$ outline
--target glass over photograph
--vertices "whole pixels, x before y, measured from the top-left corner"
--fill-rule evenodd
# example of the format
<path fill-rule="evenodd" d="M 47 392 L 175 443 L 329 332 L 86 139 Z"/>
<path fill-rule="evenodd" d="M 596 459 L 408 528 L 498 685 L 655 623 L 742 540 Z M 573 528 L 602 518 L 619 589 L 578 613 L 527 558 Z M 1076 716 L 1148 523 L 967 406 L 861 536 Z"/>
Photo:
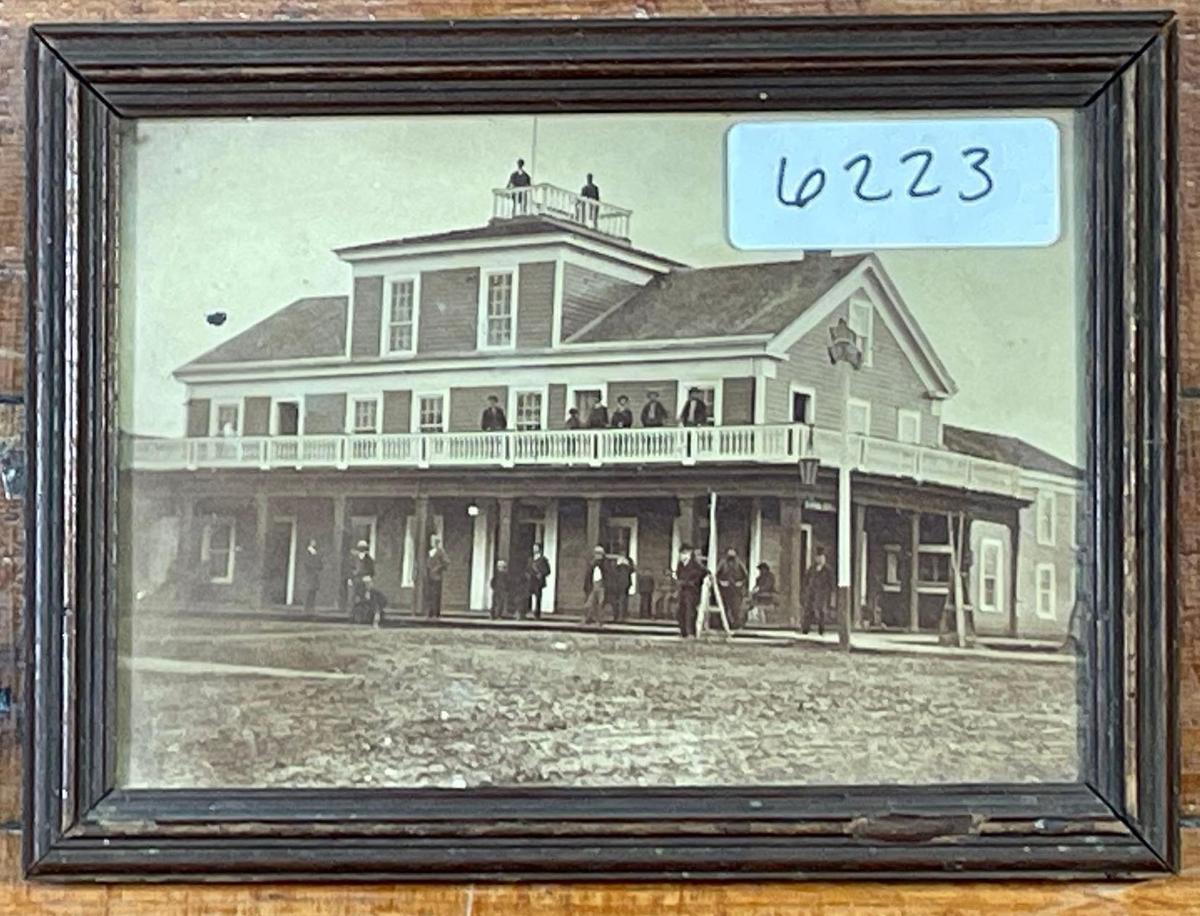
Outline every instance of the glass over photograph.
<path fill-rule="evenodd" d="M 118 783 L 129 788 L 838 785 L 1076 781 L 1080 770 L 1086 670 L 1078 637 L 1087 618 L 1086 267 L 1079 132 L 1070 113 L 1030 112 L 1058 127 L 1062 223 L 1055 242 L 1028 247 L 747 250 L 730 242 L 726 146 L 733 125 L 816 115 L 584 115 L 136 121 L 122 137 L 120 183 L 118 591 L 121 624 Z"/>

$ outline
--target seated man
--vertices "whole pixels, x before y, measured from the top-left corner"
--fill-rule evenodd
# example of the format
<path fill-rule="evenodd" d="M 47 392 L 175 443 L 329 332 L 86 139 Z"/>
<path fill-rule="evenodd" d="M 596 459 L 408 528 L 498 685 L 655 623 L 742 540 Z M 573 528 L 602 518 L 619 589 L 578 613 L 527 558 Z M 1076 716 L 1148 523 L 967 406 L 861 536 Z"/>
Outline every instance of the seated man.
<path fill-rule="evenodd" d="M 776 607 L 777 595 L 775 577 L 768 563 L 762 562 L 757 567 L 758 573 L 751 594 L 750 622 L 766 623 L 766 610 L 772 610 Z"/>

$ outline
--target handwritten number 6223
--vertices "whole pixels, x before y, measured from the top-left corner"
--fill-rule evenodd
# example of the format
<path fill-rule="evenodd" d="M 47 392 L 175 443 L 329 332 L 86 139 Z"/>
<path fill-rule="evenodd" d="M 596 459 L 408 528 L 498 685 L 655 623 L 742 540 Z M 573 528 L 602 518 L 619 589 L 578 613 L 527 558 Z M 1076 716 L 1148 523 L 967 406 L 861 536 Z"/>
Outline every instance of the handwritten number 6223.
<path fill-rule="evenodd" d="M 827 175 L 823 168 L 814 168 L 805 175 L 791 198 L 785 197 L 784 188 L 787 164 L 787 158 L 781 156 L 777 181 L 777 198 L 781 204 L 803 208 L 817 198 L 826 187 Z M 962 158 L 967 161 L 970 171 L 981 181 L 977 188 L 957 191 L 959 199 L 967 203 L 978 201 L 991 193 L 995 186 L 993 178 L 986 167 L 989 157 L 989 150 L 983 147 L 971 147 L 961 151 Z M 942 192 L 943 186 L 926 184 L 926 176 L 936 157 L 932 150 L 922 148 L 909 151 L 899 158 L 901 164 L 917 163 L 917 169 L 905 192 L 910 197 L 917 199 L 931 197 Z M 843 165 L 844 172 L 859 172 L 853 190 L 854 196 L 867 203 L 875 203 L 892 198 L 893 189 L 871 190 L 870 181 L 873 162 L 868 154 L 863 153 L 854 157 Z"/>

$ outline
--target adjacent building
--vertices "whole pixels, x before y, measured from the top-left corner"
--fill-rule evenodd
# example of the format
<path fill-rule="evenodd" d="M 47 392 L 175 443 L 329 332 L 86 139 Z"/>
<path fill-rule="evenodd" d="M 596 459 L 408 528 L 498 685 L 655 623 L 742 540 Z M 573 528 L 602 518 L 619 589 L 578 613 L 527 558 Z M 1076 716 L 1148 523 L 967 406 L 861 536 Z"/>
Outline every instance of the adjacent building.
<path fill-rule="evenodd" d="M 362 244 L 336 251 L 348 268 L 345 294 L 299 299 L 176 371 L 187 392 L 178 438 L 126 437 L 123 459 L 131 499 L 124 529 L 139 531 L 130 588 L 147 600 L 168 596 L 182 606 L 267 607 L 300 603 L 302 552 L 311 538 L 325 560 L 317 602 L 335 606 L 352 544 L 365 539 L 376 559 L 378 585 L 401 609 L 419 601 L 430 535 L 440 534 L 452 564 L 443 589 L 446 610 L 486 609 L 490 574 L 500 557 L 521 568 L 534 542 L 542 544 L 553 568 L 544 603 L 553 612 L 576 612 L 592 544 L 627 554 L 664 589 L 680 543 L 716 543 L 777 572 L 782 617 L 795 605 L 814 551 L 822 546 L 836 565 L 837 467 L 852 466 L 852 579 L 856 624 L 918 630 L 937 628 L 951 582 L 951 537 L 960 523 L 966 535 L 966 589 L 979 632 L 1054 637 L 1065 634 L 1075 601 L 1080 471 L 1013 437 L 944 425 L 941 410 L 956 386 L 877 256 L 808 253 L 800 259 L 749 265 L 693 268 L 631 244 L 629 211 L 543 184 L 493 193 L 493 218 L 484 226 Z M 864 360 L 843 379 L 828 357 L 829 331 L 841 318 L 857 333 Z M 585 424 L 595 404 L 632 409 L 632 429 L 567 429 L 572 407 Z M 706 424 L 682 426 L 678 416 L 691 388 L 706 405 Z M 481 431 L 481 415 L 491 396 L 506 410 L 507 430 Z M 664 426 L 643 426 L 640 413 L 653 392 L 668 417 Z"/>

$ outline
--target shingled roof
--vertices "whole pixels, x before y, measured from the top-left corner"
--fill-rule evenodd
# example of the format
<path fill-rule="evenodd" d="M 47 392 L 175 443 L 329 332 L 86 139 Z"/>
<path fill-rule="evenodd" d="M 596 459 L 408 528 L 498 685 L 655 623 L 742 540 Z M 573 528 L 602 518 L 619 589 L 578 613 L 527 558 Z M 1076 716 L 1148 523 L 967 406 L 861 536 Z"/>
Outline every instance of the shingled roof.
<path fill-rule="evenodd" d="M 945 446 L 954 451 L 974 457 L 1015 465 L 1029 470 L 1075 478 L 1083 476 L 1081 469 L 1018 438 L 945 424 L 943 428 L 943 441 Z"/>
<path fill-rule="evenodd" d="M 586 342 L 772 334 L 780 332 L 822 297 L 831 287 L 858 267 L 869 255 L 835 256 L 813 252 L 798 260 L 678 270 L 656 277 L 611 311 L 575 334 L 568 342 Z"/>
<path fill-rule="evenodd" d="M 494 220 L 485 225 L 430 234 L 408 236 L 337 248 L 334 252 L 341 257 L 362 255 L 399 246 L 436 244 L 526 236 L 567 232 L 592 240 L 608 243 L 623 250 L 673 266 L 684 266 L 681 262 L 635 247 L 610 235 L 571 221 L 543 215 L 534 215 Z"/>
<path fill-rule="evenodd" d="M 344 296 L 300 298 L 187 364 L 184 369 L 205 365 L 249 361 L 345 355 L 348 297 Z"/>

